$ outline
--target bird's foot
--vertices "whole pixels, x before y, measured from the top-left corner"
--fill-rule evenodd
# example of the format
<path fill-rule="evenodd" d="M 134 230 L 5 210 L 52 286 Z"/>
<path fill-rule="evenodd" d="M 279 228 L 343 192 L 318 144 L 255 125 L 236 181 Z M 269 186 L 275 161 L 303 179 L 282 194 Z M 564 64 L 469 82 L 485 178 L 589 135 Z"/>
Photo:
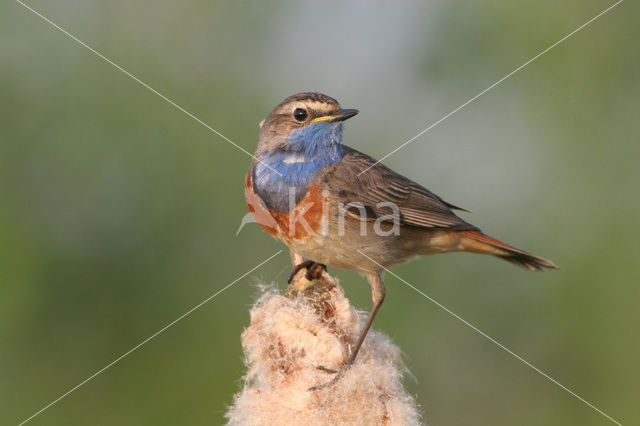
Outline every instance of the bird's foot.
<path fill-rule="evenodd" d="M 327 269 L 326 265 L 314 262 L 311 266 L 307 268 L 307 271 L 305 277 L 309 280 L 311 281 L 315 279 L 320 279 L 321 276 L 324 271 L 325 273 Z"/>
<path fill-rule="evenodd" d="M 303 269 L 307 269 L 312 266 L 315 262 L 308 260 L 306 260 L 302 262 L 296 265 L 295 265 L 288 278 L 288 283 L 290 283 L 298 272 Z"/>
<path fill-rule="evenodd" d="M 310 281 L 315 279 L 319 279 L 323 272 L 326 271 L 326 265 L 322 264 L 309 260 L 305 260 L 299 264 L 295 265 L 293 269 L 288 278 L 288 283 L 291 283 L 293 279 L 298 272 L 303 269 L 307 270 L 305 277 Z"/>
<path fill-rule="evenodd" d="M 331 386 L 343 377 L 346 371 L 351 367 L 352 363 L 346 363 L 338 370 L 332 369 L 322 366 L 317 366 L 316 369 L 332 374 L 337 374 L 331 380 L 323 384 L 314 386 L 307 389 L 307 391 L 314 391 L 322 389 Z"/>

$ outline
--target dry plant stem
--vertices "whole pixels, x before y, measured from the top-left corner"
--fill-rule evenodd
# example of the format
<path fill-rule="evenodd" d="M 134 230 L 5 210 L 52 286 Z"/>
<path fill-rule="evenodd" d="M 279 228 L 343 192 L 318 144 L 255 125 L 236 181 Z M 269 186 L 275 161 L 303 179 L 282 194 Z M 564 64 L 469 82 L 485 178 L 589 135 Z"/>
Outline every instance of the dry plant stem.
<path fill-rule="evenodd" d="M 338 370 L 328 368 L 322 365 L 317 366 L 317 369 L 330 373 L 337 374 L 334 378 L 323 384 L 310 387 L 308 391 L 315 391 L 332 385 L 342 378 L 345 372 L 353 364 L 373 322 L 385 298 L 385 288 L 380 274 L 373 274 L 368 277 L 372 287 L 372 297 L 373 303 L 371 311 L 365 324 L 349 357 Z M 333 283 L 333 278 L 327 273 L 326 266 L 304 258 L 291 250 L 291 257 L 294 268 L 289 276 L 288 281 L 293 288 L 298 288 L 301 286 L 310 286 L 314 284 L 313 280 L 317 279 L 321 284 L 323 280 L 328 282 Z M 306 270 L 304 277 L 300 276 L 298 278 L 298 274 L 302 269 Z"/>
<path fill-rule="evenodd" d="M 358 312 L 350 305 L 337 281 L 324 271 L 314 280 L 307 279 L 304 268 L 296 273 L 284 295 L 278 294 L 272 287 L 266 290 L 251 310 L 251 324 L 243 333 L 242 342 L 248 368 L 243 388 L 234 398 L 234 403 L 227 413 L 230 425 L 281 425 L 294 424 L 317 425 L 367 425 L 371 424 L 394 425 L 420 425 L 420 418 L 415 402 L 402 386 L 402 377 L 405 371 L 398 348 L 385 336 L 371 329 L 357 357 L 353 356 L 355 346 L 365 327 Z M 334 378 L 330 387 L 322 386 L 328 373 L 337 373 L 341 379 Z M 353 363 L 347 370 L 342 366 L 351 359 Z M 315 386 L 314 392 L 306 391 Z"/>
<path fill-rule="evenodd" d="M 299 273 L 306 268 L 315 268 L 320 264 L 310 261 L 305 261 L 296 265 L 289 279 L 290 284 L 287 290 L 287 296 L 291 297 L 298 294 L 308 292 L 311 297 L 305 296 L 312 305 L 318 306 L 322 306 L 326 300 L 331 290 L 337 286 L 334 280 L 327 272 L 326 269 L 322 270 L 317 280 L 312 278 L 316 274 L 310 275 L 310 269 L 303 276 Z M 354 362 L 379 309 L 384 301 L 384 287 L 382 287 L 383 291 L 378 301 L 374 301 L 371 311 L 348 358 L 339 369 L 332 369 L 319 364 L 316 368 L 319 370 L 336 375 L 328 382 L 310 387 L 307 391 L 316 391 L 333 385 L 344 376 L 345 372 L 349 369 Z"/>

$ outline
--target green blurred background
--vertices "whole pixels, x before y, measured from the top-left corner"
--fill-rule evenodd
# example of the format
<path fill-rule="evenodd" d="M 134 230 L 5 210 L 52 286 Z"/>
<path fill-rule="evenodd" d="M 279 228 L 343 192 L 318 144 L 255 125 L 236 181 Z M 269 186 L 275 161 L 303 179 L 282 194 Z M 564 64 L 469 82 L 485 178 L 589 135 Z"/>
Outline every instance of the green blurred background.
<path fill-rule="evenodd" d="M 17 424 L 283 247 L 253 224 L 234 235 L 245 212 L 243 180 L 250 158 L 18 4 L 9 0 L 0 6 L 0 424 Z M 465 254 L 427 257 L 393 271 L 622 423 L 640 423 L 640 267 L 639 132 L 640 58 L 637 2 L 626 1 L 384 162 L 475 214 L 463 216 L 492 235 L 554 260 L 562 270 L 533 274 L 491 258 Z M 595 0 L 501 2 L 496 0 L 465 2 L 266 2 L 34 0 L 27 3 L 249 151 L 255 148 L 259 121 L 284 97 L 302 90 L 323 91 L 362 113 L 346 125 L 345 143 L 379 158 L 612 4 Z M 289 256 L 283 253 L 32 420 L 33 425 L 97 425 L 220 424 L 244 373 L 239 337 L 261 280 L 285 286 Z M 401 347 L 414 378 L 406 382 L 432 425 L 605 425 L 608 420 L 392 277 L 387 277 L 388 298 L 375 324 Z M 369 286 L 353 272 L 336 272 L 356 307 L 370 309 Z"/>

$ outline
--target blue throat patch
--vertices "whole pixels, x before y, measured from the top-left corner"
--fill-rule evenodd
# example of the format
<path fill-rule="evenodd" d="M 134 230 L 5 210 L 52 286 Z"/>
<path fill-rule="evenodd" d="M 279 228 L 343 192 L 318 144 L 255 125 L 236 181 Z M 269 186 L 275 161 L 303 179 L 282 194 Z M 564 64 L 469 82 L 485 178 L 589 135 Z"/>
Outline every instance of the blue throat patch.
<path fill-rule="evenodd" d="M 265 153 L 260 159 L 263 163 L 256 163 L 253 170 L 254 188 L 256 192 L 270 209 L 277 212 L 291 211 L 304 196 L 314 180 L 325 166 L 340 161 L 343 155 L 341 142 L 342 136 L 342 123 L 316 122 L 301 128 L 293 130 L 287 137 L 288 145 L 286 150 L 276 150 Z"/>

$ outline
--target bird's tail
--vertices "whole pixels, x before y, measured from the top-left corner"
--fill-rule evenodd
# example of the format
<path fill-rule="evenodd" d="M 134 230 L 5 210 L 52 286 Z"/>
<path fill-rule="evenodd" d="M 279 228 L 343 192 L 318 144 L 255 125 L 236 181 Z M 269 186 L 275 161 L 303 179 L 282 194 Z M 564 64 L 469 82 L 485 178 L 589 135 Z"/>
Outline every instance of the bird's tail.
<path fill-rule="evenodd" d="M 524 268 L 534 271 L 539 271 L 545 268 L 557 269 L 558 267 L 552 261 L 539 257 L 490 237 L 480 232 L 474 231 L 460 231 L 462 238 L 462 246 L 464 250 L 478 253 L 491 254 L 501 258 Z"/>

